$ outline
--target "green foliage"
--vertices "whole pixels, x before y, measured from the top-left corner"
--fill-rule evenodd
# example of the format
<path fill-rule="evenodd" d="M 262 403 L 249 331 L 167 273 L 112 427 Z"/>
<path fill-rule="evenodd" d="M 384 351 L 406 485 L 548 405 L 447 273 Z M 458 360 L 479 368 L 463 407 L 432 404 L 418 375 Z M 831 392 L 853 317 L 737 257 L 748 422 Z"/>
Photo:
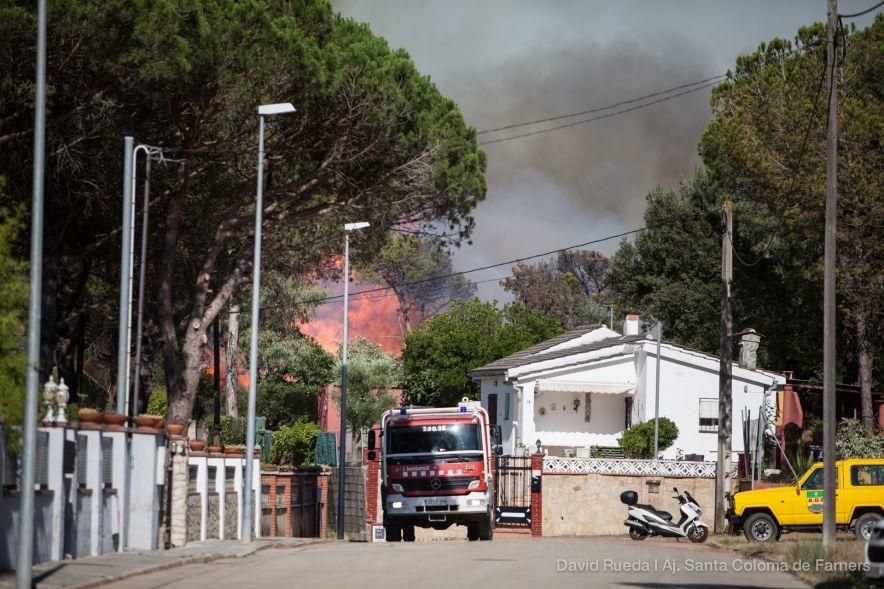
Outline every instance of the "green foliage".
<path fill-rule="evenodd" d="M 6 419 L 8 425 L 21 425 L 24 411 L 24 388 L 26 357 L 24 353 L 24 346 L 26 327 L 26 310 L 28 297 L 27 286 L 27 266 L 13 256 L 11 245 L 20 229 L 19 223 L 5 211 L 0 210 L 0 416 Z M 1 176 L 0 178 L 0 191 L 4 190 Z"/>
<path fill-rule="evenodd" d="M 163 384 L 158 384 L 151 389 L 148 400 L 146 412 L 153 415 L 166 415 L 168 401 L 166 388 Z"/>
<path fill-rule="evenodd" d="M 642 423 L 636 424 L 624 431 L 618 442 L 627 458 L 637 458 L 646 459 L 653 458 L 654 440 L 654 419 Z M 658 436 L 658 450 L 662 452 L 671 446 L 678 437 L 678 428 L 673 421 L 665 417 L 661 417 L 659 421 Z"/>
<path fill-rule="evenodd" d="M 159 198 L 149 237 L 157 263 L 149 265 L 147 309 L 157 311 L 153 322 L 164 334 L 170 417 L 188 419 L 197 393 L 200 345 L 185 345 L 187 334 L 199 338 L 242 281 L 251 257 L 257 105 L 284 99 L 297 105 L 298 113 L 268 121 L 263 248 L 265 269 L 294 277 L 334 274 L 341 241 L 328 237 L 339 233 L 343 223 L 356 217 L 372 224 L 354 250 L 354 259 L 367 260 L 381 247 L 390 228 L 402 224 L 441 223 L 459 240 L 467 238 L 474 223 L 469 213 L 485 195 L 485 156 L 455 102 L 441 94 L 429 77 L 422 74 L 405 51 L 392 49 L 367 26 L 337 14 L 327 0 L 161 0 L 149 1 L 55 2 L 49 10 L 47 156 L 47 202 L 53 202 L 52 219 L 64 220 L 63 247 L 56 245 L 52 280 L 67 287 L 64 312 L 57 313 L 57 334 L 75 333 L 84 309 L 112 309 L 120 258 L 108 245 L 119 223 L 120 138 L 136 129 L 139 140 L 170 149 L 164 164 L 153 166 L 152 186 Z M 35 4 L 15 1 L 0 3 L 0 105 L 0 174 L 7 174 L 10 189 L 0 204 L 28 202 L 30 179 Z M 114 313 L 90 312 L 87 350 L 114 328 Z"/>
<path fill-rule="evenodd" d="M 836 452 L 840 459 L 857 458 L 884 458 L 884 432 L 879 432 L 871 436 L 867 434 L 862 424 L 858 419 L 842 418 L 838 425 L 836 439 Z"/>
<path fill-rule="evenodd" d="M 361 337 L 357 337 L 350 341 L 348 348 L 347 389 L 347 424 L 358 440 L 361 436 L 361 432 L 377 423 L 382 413 L 396 404 L 396 399 L 388 389 L 398 386 L 401 380 L 401 368 L 398 358 L 383 351 L 381 347 Z M 341 365 L 341 350 L 340 348 L 335 369 L 340 375 Z M 340 403 L 340 393 L 336 393 L 336 400 Z"/>
<path fill-rule="evenodd" d="M 302 419 L 288 425 L 284 425 L 273 432 L 273 441 L 271 447 L 271 462 L 275 464 L 286 464 L 294 466 L 305 466 L 313 462 L 317 438 L 320 432 L 318 425 L 312 422 Z"/>
<path fill-rule="evenodd" d="M 554 318 L 542 315 L 518 303 L 509 304 L 500 309 L 495 304 L 472 299 L 454 303 L 450 310 L 436 315 L 425 321 L 414 331 L 406 336 L 402 359 L 405 402 L 428 406 L 452 406 L 465 396 L 477 399 L 478 387 L 467 374 L 468 371 L 560 334 L 563 329 Z"/>
<path fill-rule="evenodd" d="M 263 282 L 261 296 L 264 309 L 261 318 L 262 329 L 259 334 L 258 360 L 260 374 L 256 402 L 257 412 L 267 418 L 267 428 L 273 430 L 302 418 L 314 421 L 317 417 L 318 391 L 333 381 L 334 357 L 323 349 L 314 339 L 303 334 L 298 328 L 298 322 L 309 320 L 315 308 L 315 302 L 326 294 L 296 279 L 271 271 Z M 248 328 L 240 334 L 241 349 L 248 349 L 250 334 Z M 244 314 L 244 324 L 250 325 L 250 315 Z M 290 301 L 299 301 L 299 305 L 293 307 Z"/>

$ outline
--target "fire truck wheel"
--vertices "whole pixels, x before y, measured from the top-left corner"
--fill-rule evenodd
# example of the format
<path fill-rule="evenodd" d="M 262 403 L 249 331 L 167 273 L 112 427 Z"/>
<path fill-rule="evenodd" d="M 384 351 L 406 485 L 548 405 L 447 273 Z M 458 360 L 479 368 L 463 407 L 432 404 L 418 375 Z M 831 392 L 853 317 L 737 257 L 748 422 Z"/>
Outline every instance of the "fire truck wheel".
<path fill-rule="evenodd" d="M 489 541 L 493 539 L 493 525 L 489 516 L 489 519 L 483 521 L 478 524 L 478 531 L 479 539 L 485 541 Z"/>
<path fill-rule="evenodd" d="M 387 542 L 397 542 L 401 541 L 402 533 L 402 528 L 398 526 L 393 525 L 385 526 L 385 537 Z"/>
<path fill-rule="evenodd" d="M 467 537 L 468 541 L 475 541 L 479 540 L 480 534 L 479 526 L 478 522 L 470 522 L 467 526 Z"/>
<path fill-rule="evenodd" d="M 412 525 L 407 525 L 402 527 L 402 537 L 405 542 L 415 542 L 415 527 Z"/>

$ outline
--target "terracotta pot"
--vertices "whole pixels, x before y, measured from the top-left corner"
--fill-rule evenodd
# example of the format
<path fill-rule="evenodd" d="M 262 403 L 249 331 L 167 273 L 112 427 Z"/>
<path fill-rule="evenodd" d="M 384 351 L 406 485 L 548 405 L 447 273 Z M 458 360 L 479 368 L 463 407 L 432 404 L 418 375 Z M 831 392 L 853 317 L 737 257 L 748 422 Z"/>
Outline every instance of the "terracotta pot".
<path fill-rule="evenodd" d="M 185 424 L 171 423 L 166 424 L 166 428 L 167 432 L 171 435 L 181 435 L 185 428 Z"/>
<path fill-rule="evenodd" d="M 78 412 L 78 421 L 85 423 L 101 423 L 103 420 L 103 414 L 95 409 L 87 408 L 81 408 Z"/>
<path fill-rule="evenodd" d="M 224 453 L 230 455 L 244 455 L 244 449 L 239 447 L 233 446 L 224 448 Z"/>
<path fill-rule="evenodd" d="M 206 442 L 203 440 L 190 440 L 189 445 L 191 451 L 198 452 L 202 452 L 205 448 Z"/>
<path fill-rule="evenodd" d="M 136 426 L 144 428 L 152 428 L 155 426 L 157 419 L 155 416 L 145 415 L 138 415 L 133 418 Z"/>
<path fill-rule="evenodd" d="M 121 426 L 125 424 L 127 420 L 127 416 L 122 414 L 114 413 L 104 413 L 104 423 L 115 426 Z"/>
<path fill-rule="evenodd" d="M 161 418 L 156 421 L 154 425 L 154 429 L 161 430 L 165 425 L 165 420 Z"/>

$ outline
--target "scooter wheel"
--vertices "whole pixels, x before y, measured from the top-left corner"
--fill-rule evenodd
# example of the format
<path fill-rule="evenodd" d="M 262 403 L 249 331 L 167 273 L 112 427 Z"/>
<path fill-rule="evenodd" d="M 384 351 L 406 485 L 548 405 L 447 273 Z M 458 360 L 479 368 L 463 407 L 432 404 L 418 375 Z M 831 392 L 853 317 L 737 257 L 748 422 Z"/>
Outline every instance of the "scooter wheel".
<path fill-rule="evenodd" d="M 637 541 L 641 541 L 647 538 L 649 534 L 645 531 L 635 527 L 630 527 L 629 531 L 629 535 L 633 540 Z"/>
<path fill-rule="evenodd" d="M 694 525 L 688 531 L 687 535 L 691 542 L 698 543 L 705 542 L 708 537 L 708 528 L 701 526 Z"/>

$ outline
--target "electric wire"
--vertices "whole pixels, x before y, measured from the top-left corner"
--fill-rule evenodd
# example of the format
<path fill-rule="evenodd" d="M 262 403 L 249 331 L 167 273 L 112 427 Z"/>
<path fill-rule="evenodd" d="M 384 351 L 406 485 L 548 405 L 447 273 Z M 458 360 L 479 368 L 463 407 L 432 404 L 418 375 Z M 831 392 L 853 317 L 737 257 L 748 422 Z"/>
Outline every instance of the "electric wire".
<path fill-rule="evenodd" d="M 572 113 L 552 116 L 519 123 L 510 124 L 493 128 L 485 129 L 477 131 L 477 135 L 492 133 L 548 122 L 581 116 L 615 108 L 634 103 L 700 84 L 707 83 L 714 80 L 719 80 L 726 77 L 726 74 L 720 74 L 710 77 L 676 86 L 663 90 L 630 99 L 617 102 L 604 106 L 589 109 Z"/>
<path fill-rule="evenodd" d="M 854 18 L 862 16 L 871 12 L 883 6 L 884 6 L 884 0 L 883 0 L 865 10 L 859 12 L 847 14 L 838 14 L 838 17 L 843 18 Z"/>

